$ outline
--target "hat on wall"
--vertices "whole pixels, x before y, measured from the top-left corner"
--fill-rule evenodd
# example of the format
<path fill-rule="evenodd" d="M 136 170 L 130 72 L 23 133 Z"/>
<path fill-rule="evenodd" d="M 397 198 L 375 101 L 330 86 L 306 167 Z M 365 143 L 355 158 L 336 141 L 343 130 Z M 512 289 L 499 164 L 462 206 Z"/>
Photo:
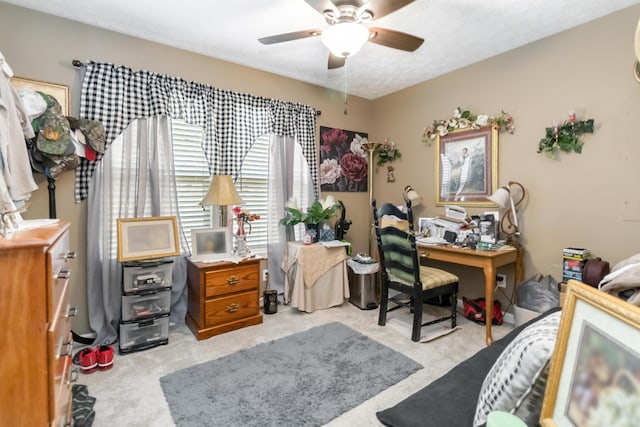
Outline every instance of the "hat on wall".
<path fill-rule="evenodd" d="M 103 124 L 99 121 L 81 118 L 68 117 L 68 119 L 72 129 L 79 129 L 84 134 L 86 142 L 94 151 L 99 153 L 104 154 L 105 150 L 105 132 Z"/>
<path fill-rule="evenodd" d="M 39 92 L 45 100 L 47 104 L 47 109 L 41 116 L 32 122 L 34 129 L 38 134 L 36 139 L 37 149 L 43 153 L 58 155 L 65 153 L 71 143 L 70 138 L 70 127 L 67 118 L 62 114 L 60 105 L 55 98 L 46 94 Z"/>
<path fill-rule="evenodd" d="M 47 103 L 40 93 L 32 89 L 26 88 L 21 88 L 17 90 L 20 97 L 22 103 L 28 116 L 30 121 L 32 121 L 42 115 L 46 111 L 47 107 Z"/>

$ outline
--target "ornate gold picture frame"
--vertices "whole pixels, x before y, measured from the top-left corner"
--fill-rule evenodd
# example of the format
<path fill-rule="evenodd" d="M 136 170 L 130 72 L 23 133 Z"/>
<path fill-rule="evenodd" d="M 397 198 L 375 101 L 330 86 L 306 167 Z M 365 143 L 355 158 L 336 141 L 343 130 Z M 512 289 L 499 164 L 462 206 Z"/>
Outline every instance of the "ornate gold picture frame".
<path fill-rule="evenodd" d="M 577 281 L 569 280 L 567 292 L 543 403 L 540 420 L 543 427 L 586 426 L 588 421 L 594 425 L 622 425 L 614 423 L 616 416 L 621 421 L 634 419 L 632 414 L 637 414 L 637 403 L 640 397 L 640 309 L 617 298 Z"/>
<path fill-rule="evenodd" d="M 26 88 L 42 92 L 54 97 L 61 106 L 63 115 L 68 116 L 70 109 L 70 95 L 69 86 L 58 84 L 35 80 L 18 77 L 12 77 L 11 82 L 16 89 L 22 88 Z"/>
<path fill-rule="evenodd" d="M 441 206 L 451 204 L 466 206 L 496 206 L 487 198 L 496 191 L 498 179 L 498 129 L 489 126 L 478 129 L 451 132 L 444 136 L 438 135 L 436 139 L 436 205 Z"/>

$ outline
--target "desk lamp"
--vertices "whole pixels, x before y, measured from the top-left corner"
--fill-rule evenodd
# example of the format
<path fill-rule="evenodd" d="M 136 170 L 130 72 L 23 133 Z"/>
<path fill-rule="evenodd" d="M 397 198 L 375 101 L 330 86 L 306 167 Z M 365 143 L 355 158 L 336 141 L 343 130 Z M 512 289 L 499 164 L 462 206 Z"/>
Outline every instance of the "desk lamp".
<path fill-rule="evenodd" d="M 208 192 L 200 203 L 201 206 L 218 205 L 219 209 L 220 226 L 227 226 L 227 206 L 232 205 L 238 205 L 243 203 L 242 199 L 238 194 L 233 183 L 232 175 L 213 175 Z"/>
<path fill-rule="evenodd" d="M 500 228 L 507 236 L 507 241 L 511 243 L 521 235 L 518 228 L 517 208 L 523 201 L 526 195 L 526 191 L 522 185 L 515 181 L 509 181 L 507 186 L 501 187 L 492 194 L 488 199 L 495 203 L 502 208 L 509 206 L 506 211 L 500 222 Z M 514 186 L 519 187 L 521 194 L 519 199 L 515 203 L 513 196 L 511 187 Z"/>
<path fill-rule="evenodd" d="M 423 200 L 422 198 L 413 187 L 409 185 L 404 188 L 403 195 L 403 197 L 405 201 L 410 200 L 411 202 L 411 206 L 414 207 L 421 205 Z"/>

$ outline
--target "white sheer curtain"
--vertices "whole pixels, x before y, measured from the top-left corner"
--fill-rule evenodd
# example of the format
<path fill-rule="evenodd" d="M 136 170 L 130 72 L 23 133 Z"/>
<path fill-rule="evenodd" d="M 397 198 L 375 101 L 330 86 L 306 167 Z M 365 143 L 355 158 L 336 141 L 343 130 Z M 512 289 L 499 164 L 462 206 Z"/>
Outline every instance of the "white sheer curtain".
<path fill-rule="evenodd" d="M 98 166 L 92 180 L 88 200 L 87 233 L 87 286 L 90 328 L 97 334 L 94 344 L 114 343 L 118 336 L 118 326 L 121 315 L 122 266 L 117 260 L 117 218 L 164 216 L 178 216 L 181 256 L 174 258 L 171 298 L 171 322 L 182 323 L 186 312 L 186 260 L 184 255 L 188 254 L 188 246 L 179 222 L 172 142 L 171 119 L 165 116 L 157 116 L 132 122 L 114 142 Z"/>
<path fill-rule="evenodd" d="M 279 226 L 279 220 L 284 217 L 284 207 L 291 196 L 296 198 L 300 207 L 308 206 L 313 202 L 315 190 L 309 166 L 299 143 L 291 137 L 272 135 L 270 141 L 269 177 L 268 228 L 268 266 L 270 288 L 276 290 L 281 294 L 284 290 L 284 273 L 281 269 L 282 261 L 287 250 L 287 242 L 293 240 L 302 240 L 303 225 L 296 226 L 296 231 L 291 227 Z M 288 302 L 287 295 L 284 302 Z"/>

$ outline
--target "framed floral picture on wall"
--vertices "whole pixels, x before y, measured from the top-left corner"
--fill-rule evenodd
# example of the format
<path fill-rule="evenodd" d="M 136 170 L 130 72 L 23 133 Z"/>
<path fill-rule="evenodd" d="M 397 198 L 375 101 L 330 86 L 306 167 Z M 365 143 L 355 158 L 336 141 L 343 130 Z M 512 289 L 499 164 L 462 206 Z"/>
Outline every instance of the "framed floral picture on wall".
<path fill-rule="evenodd" d="M 322 191 L 347 192 L 368 192 L 368 152 L 361 145 L 368 142 L 368 134 L 364 133 L 320 126 L 320 162 L 319 177 Z"/>

